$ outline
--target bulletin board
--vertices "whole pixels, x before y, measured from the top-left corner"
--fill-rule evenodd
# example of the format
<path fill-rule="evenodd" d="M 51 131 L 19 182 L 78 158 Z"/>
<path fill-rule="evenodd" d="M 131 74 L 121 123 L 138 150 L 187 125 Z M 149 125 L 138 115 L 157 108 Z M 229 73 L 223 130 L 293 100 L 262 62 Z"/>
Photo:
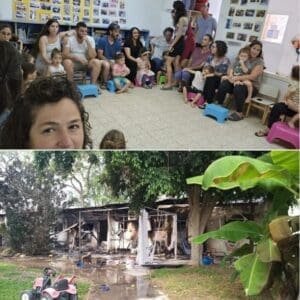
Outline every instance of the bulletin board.
<path fill-rule="evenodd" d="M 226 11 L 225 33 L 225 37 L 226 41 L 239 43 L 241 45 L 248 43 L 260 38 L 263 29 L 264 21 L 266 16 L 268 5 L 269 0 L 230 0 L 230 4 L 227 13 Z"/>
<path fill-rule="evenodd" d="M 112 22 L 116 22 L 123 26 L 127 24 L 126 0 L 13 0 L 13 20 L 18 21 L 24 21 L 44 23 L 51 18 L 55 18 L 62 24 L 75 24 L 80 21 L 93 25 L 101 25 L 106 26 Z"/>

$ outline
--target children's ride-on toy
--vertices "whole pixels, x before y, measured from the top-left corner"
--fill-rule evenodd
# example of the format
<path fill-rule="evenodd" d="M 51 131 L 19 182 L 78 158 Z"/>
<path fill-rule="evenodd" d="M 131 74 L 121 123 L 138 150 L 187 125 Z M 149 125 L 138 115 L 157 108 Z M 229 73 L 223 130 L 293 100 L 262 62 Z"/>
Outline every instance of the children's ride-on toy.
<path fill-rule="evenodd" d="M 72 278 L 64 278 L 60 274 L 54 281 L 52 285 L 51 280 L 51 276 L 55 277 L 56 273 L 55 270 L 51 268 L 47 267 L 43 271 L 44 276 L 42 277 L 36 278 L 33 285 L 33 289 L 29 291 L 25 291 L 21 293 L 21 300 L 78 300 L 76 285 L 74 284 L 75 276 L 70 277 Z"/>

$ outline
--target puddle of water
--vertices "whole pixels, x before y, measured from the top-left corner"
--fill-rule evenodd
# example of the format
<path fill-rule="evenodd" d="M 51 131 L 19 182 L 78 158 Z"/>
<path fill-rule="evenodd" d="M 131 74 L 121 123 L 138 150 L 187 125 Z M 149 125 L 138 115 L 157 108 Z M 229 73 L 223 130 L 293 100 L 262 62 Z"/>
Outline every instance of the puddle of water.
<path fill-rule="evenodd" d="M 118 300 L 151 299 L 164 300 L 169 299 L 153 287 L 148 276 L 150 272 L 145 268 L 136 268 L 131 265 L 129 266 L 129 270 L 126 269 L 126 259 L 118 258 L 113 258 L 111 257 L 101 258 L 102 263 L 97 265 L 93 258 L 93 264 L 85 266 L 82 268 L 77 267 L 75 260 L 71 260 L 66 257 L 61 258 L 35 257 L 16 258 L 6 259 L 8 261 L 30 268 L 37 268 L 41 269 L 41 274 L 43 268 L 49 266 L 54 268 L 60 274 L 75 274 L 79 279 L 81 278 L 90 282 L 92 286 L 90 290 L 89 297 L 85 300 Z M 109 290 L 101 289 L 101 285 L 105 285 L 109 286 Z"/>

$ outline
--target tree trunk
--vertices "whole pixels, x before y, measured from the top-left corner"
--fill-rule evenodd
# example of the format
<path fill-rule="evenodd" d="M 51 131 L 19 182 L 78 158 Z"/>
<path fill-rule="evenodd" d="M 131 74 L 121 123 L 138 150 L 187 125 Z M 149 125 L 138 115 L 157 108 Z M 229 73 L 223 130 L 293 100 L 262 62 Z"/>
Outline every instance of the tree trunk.
<path fill-rule="evenodd" d="M 203 233 L 204 233 L 206 227 L 209 219 L 215 206 L 216 206 L 217 201 L 216 197 L 212 197 L 211 194 L 207 193 L 204 193 L 201 205 L 200 204 L 201 209 L 199 219 L 200 217 L 199 224 L 199 235 Z M 202 257 L 203 251 L 203 245 L 201 245 L 200 250 L 200 257 Z M 202 263 L 202 259 L 199 261 L 201 265 Z"/>
<path fill-rule="evenodd" d="M 191 264 L 194 265 L 199 265 L 200 259 L 200 245 L 196 244 L 195 244 L 191 241 L 195 236 L 199 235 L 199 231 L 200 211 L 200 204 L 199 200 L 200 192 L 200 187 L 197 185 L 193 185 L 190 190 L 189 199 L 189 209 L 188 230 L 188 234 L 191 245 Z"/>
<path fill-rule="evenodd" d="M 191 188 L 189 195 L 189 209 L 190 209 L 189 213 L 188 232 L 190 241 L 195 237 L 203 233 L 206 227 L 208 221 L 215 206 L 217 202 L 216 198 L 211 197 L 209 193 L 204 193 L 203 198 L 200 205 L 200 187 L 194 184 Z M 202 263 L 202 258 L 203 246 L 198 244 L 191 243 L 191 265 L 198 265 Z"/>

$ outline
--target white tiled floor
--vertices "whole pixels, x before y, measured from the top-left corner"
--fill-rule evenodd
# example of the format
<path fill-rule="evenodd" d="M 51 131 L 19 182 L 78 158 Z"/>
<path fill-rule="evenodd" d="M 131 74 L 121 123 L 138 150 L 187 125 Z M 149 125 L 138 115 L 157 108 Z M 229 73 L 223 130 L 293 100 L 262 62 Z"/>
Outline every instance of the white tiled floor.
<path fill-rule="evenodd" d="M 238 122 L 227 121 L 223 124 L 217 123 L 214 119 L 203 116 L 203 111 L 197 108 L 193 108 L 183 102 L 182 97 L 176 90 L 170 91 L 161 91 L 159 87 L 155 87 L 151 90 L 147 90 L 142 88 L 136 88 L 125 94 L 118 95 L 103 91 L 98 98 L 85 98 L 83 103 L 90 115 L 90 120 L 92 127 L 92 136 L 94 144 L 94 149 L 98 147 L 100 141 L 105 133 L 111 129 L 117 129 L 122 131 L 125 135 L 128 149 L 145 150 L 157 149 L 166 150 L 234 150 L 238 149 L 242 150 L 271 149 L 282 148 L 277 144 L 269 144 L 265 138 L 258 138 L 253 133 L 262 127 L 259 116 L 250 116 L 250 117 Z"/>

